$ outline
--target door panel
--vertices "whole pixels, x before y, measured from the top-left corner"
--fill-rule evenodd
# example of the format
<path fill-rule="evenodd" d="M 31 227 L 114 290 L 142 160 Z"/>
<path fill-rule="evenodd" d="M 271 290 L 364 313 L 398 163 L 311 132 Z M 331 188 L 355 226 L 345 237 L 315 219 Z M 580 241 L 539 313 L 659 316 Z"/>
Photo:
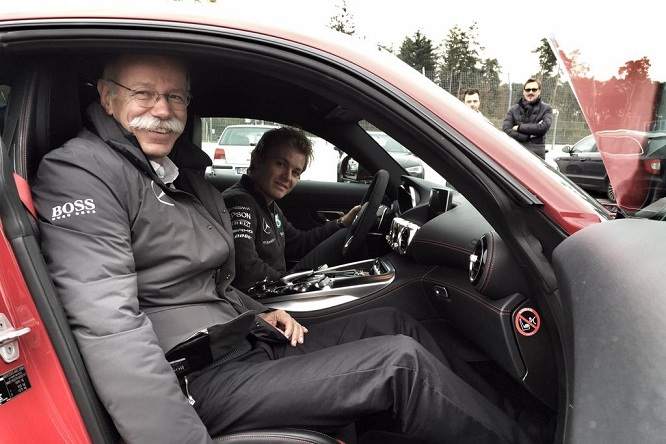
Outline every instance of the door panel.
<path fill-rule="evenodd" d="M 367 184 L 310 181 L 301 181 L 290 194 L 280 200 L 279 204 L 288 220 L 298 228 L 303 229 L 311 228 L 325 223 L 323 214 L 333 215 L 347 212 L 354 206 L 360 203 L 367 189 Z"/>

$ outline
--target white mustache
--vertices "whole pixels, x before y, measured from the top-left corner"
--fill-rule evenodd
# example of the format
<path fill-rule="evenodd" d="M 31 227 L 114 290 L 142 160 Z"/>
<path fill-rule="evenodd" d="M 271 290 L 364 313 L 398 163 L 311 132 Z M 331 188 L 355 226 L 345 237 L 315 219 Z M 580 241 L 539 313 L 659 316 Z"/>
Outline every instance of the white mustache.
<path fill-rule="evenodd" d="M 165 120 L 152 116 L 137 116 L 128 123 L 130 127 L 136 130 L 144 130 L 162 133 L 174 132 L 179 134 L 184 131 L 184 124 L 175 117 Z"/>

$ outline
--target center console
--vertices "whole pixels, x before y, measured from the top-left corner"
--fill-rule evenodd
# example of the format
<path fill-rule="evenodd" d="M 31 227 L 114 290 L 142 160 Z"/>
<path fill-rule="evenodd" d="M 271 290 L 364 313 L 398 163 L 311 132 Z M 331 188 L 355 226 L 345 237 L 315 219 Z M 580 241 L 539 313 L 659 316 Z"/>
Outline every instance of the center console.
<path fill-rule="evenodd" d="M 323 266 L 315 270 L 307 270 L 286 275 L 275 281 L 260 281 L 248 291 L 249 295 L 259 300 L 265 305 L 275 309 L 299 312 L 317 310 L 328 308 L 365 297 L 391 284 L 395 277 L 395 270 L 388 260 L 380 258 L 354 262 L 331 267 Z"/>

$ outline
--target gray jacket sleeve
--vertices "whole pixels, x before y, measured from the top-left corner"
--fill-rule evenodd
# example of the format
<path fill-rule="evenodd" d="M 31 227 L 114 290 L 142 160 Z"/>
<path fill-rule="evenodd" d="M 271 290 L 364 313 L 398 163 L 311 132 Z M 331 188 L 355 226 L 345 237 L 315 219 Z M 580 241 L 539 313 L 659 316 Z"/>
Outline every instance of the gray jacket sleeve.
<path fill-rule="evenodd" d="M 47 156 L 41 164 L 37 180 L 33 188 L 36 206 L 41 217 L 42 249 L 77 342 L 97 392 L 126 443 L 212 443 L 204 425 L 181 391 L 176 376 L 168 364 L 147 316 L 139 309 L 136 270 L 131 246 L 132 224 L 128 185 L 137 179 L 127 175 L 138 174 L 104 162 L 109 160 L 95 155 L 93 148 L 83 151 L 64 149 Z M 76 209 L 65 218 L 63 208 Z"/>

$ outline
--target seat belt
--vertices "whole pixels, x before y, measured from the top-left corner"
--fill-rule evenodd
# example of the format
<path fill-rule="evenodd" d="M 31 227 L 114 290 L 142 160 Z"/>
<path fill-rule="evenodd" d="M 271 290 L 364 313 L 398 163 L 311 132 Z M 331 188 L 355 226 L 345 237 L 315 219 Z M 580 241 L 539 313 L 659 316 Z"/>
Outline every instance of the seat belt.
<path fill-rule="evenodd" d="M 17 172 L 13 172 L 14 181 L 20 198 L 23 204 L 33 217 L 36 222 L 38 220 L 37 213 L 35 209 L 30 190 L 27 180 Z M 10 150 L 14 148 L 13 144 L 16 133 L 18 122 L 16 118 L 8 118 L 5 123 L 5 127 L 2 134 L 2 141 L 6 147 Z"/>
<path fill-rule="evenodd" d="M 19 196 L 23 204 L 30 213 L 36 221 L 38 219 L 37 214 L 27 180 L 18 174 L 13 172 L 14 179 Z"/>

